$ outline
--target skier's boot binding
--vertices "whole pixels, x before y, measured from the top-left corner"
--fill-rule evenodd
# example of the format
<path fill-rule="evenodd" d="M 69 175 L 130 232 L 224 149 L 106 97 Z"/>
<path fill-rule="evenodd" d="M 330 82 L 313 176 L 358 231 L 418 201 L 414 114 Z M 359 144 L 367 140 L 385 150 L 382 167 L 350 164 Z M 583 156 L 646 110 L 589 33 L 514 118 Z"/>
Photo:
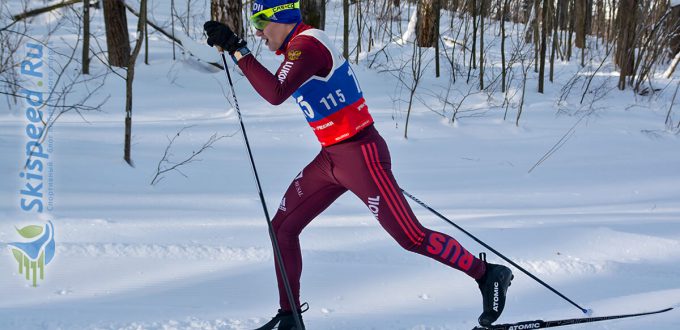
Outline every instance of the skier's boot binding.
<path fill-rule="evenodd" d="M 507 290 L 514 276 L 509 268 L 502 265 L 492 264 L 486 262 L 486 257 L 485 253 L 480 253 L 480 259 L 486 264 L 486 271 L 483 277 L 477 280 L 483 299 L 483 313 L 479 316 L 478 321 L 481 326 L 488 327 L 499 318 L 504 308 Z"/>
<path fill-rule="evenodd" d="M 297 329 L 295 321 L 293 311 L 284 311 L 279 309 L 277 314 L 267 323 L 261 327 L 255 330 L 270 330 L 274 329 L 283 330 L 305 330 L 304 323 L 302 319 L 302 313 L 309 309 L 309 305 L 305 303 L 300 307 L 307 307 L 303 310 L 298 310 L 298 314 L 300 318 L 302 329 Z"/>

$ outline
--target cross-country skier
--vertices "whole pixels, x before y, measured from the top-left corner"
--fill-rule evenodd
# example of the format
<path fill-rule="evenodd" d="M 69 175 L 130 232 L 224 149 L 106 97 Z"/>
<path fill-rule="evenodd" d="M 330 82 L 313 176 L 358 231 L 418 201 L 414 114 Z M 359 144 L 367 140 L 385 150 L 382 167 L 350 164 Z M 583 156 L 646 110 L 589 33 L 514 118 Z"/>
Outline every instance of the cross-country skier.
<path fill-rule="evenodd" d="M 391 160 L 387 145 L 376 129 L 356 77 L 348 63 L 325 33 L 302 22 L 298 0 L 254 0 L 251 23 L 269 50 L 285 56 L 275 75 L 268 71 L 249 51 L 244 40 L 234 34 L 226 25 L 210 20 L 204 24 L 209 46 L 219 46 L 230 54 L 254 88 L 265 100 L 274 105 L 280 104 L 292 95 L 298 104 L 321 145 L 320 152 L 293 180 L 286 192 L 272 223 L 296 306 L 290 306 L 278 265 L 276 269 L 279 289 L 280 308 L 276 316 L 260 329 L 293 330 L 295 326 L 292 308 L 300 309 L 300 279 L 302 268 L 302 259 L 299 236 L 305 226 L 343 194 L 349 190 L 363 201 L 384 229 L 405 249 L 431 258 L 465 273 L 477 281 L 483 300 L 483 311 L 478 320 L 485 327 L 497 320 L 504 308 L 506 291 L 513 277 L 510 269 L 504 266 L 492 264 L 477 258 L 452 237 L 426 228 L 421 225 L 403 196 L 391 170 Z"/>

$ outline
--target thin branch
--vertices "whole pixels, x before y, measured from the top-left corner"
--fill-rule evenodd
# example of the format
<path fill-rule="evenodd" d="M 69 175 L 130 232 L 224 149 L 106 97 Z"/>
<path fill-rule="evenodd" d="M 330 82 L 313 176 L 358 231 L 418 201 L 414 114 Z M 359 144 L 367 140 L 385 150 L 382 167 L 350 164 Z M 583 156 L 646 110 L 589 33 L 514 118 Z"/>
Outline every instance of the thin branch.
<path fill-rule="evenodd" d="M 63 2 L 44 7 L 39 8 L 27 11 L 23 13 L 12 16 L 14 20 L 17 21 L 44 13 L 49 12 L 55 9 L 81 2 L 83 0 L 68 0 Z"/>
<path fill-rule="evenodd" d="M 186 159 L 178 162 L 174 162 L 170 160 L 171 153 L 171 149 L 176 139 L 187 129 L 194 127 L 194 125 L 184 127 L 171 138 L 167 138 L 169 142 L 165 149 L 162 157 L 158 163 L 155 175 L 149 185 L 155 185 L 164 179 L 164 174 L 172 171 L 176 171 L 186 178 L 189 177 L 178 168 L 196 161 L 200 161 L 197 156 L 206 150 L 212 148 L 212 145 L 223 138 L 234 136 L 237 132 L 231 133 L 233 134 L 219 136 L 215 132 L 197 151 L 193 151 Z"/>

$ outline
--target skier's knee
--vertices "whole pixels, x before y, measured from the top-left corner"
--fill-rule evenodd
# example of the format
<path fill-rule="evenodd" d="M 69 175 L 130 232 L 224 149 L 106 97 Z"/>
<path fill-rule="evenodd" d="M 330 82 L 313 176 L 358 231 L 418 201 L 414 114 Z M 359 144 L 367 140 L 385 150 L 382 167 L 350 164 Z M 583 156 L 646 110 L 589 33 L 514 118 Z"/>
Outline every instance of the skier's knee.
<path fill-rule="evenodd" d="M 283 224 L 285 219 L 284 217 L 279 216 L 278 212 L 273 218 L 271 221 L 272 227 L 274 231 L 274 233 L 277 233 L 280 228 Z"/>
<path fill-rule="evenodd" d="M 277 241 L 280 247 L 284 248 L 296 245 L 298 241 L 298 234 L 291 230 L 286 226 L 282 226 L 282 221 L 276 222 L 273 221 L 272 224 Z"/>

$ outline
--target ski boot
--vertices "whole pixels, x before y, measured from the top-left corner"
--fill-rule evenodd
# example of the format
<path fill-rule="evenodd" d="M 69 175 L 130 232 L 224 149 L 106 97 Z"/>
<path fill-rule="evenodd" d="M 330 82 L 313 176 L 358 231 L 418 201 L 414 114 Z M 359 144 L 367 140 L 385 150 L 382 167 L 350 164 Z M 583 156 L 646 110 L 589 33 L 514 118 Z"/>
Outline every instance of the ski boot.
<path fill-rule="evenodd" d="M 506 299 L 506 293 L 514 276 L 509 268 L 502 265 L 492 264 L 486 262 L 486 257 L 485 253 L 480 253 L 480 259 L 486 264 L 486 271 L 483 277 L 477 280 L 483 299 L 483 313 L 479 316 L 478 321 L 481 326 L 488 327 L 499 318 L 503 311 Z"/>
<path fill-rule="evenodd" d="M 297 329 L 295 322 L 294 315 L 292 311 L 284 311 L 279 309 L 277 314 L 267 323 L 261 327 L 260 327 L 255 330 L 270 330 L 274 329 L 283 330 L 305 330 L 305 326 L 302 318 L 302 314 L 309 309 L 308 303 L 304 303 L 301 307 L 306 306 L 305 310 L 298 310 L 300 318 L 302 329 Z"/>

